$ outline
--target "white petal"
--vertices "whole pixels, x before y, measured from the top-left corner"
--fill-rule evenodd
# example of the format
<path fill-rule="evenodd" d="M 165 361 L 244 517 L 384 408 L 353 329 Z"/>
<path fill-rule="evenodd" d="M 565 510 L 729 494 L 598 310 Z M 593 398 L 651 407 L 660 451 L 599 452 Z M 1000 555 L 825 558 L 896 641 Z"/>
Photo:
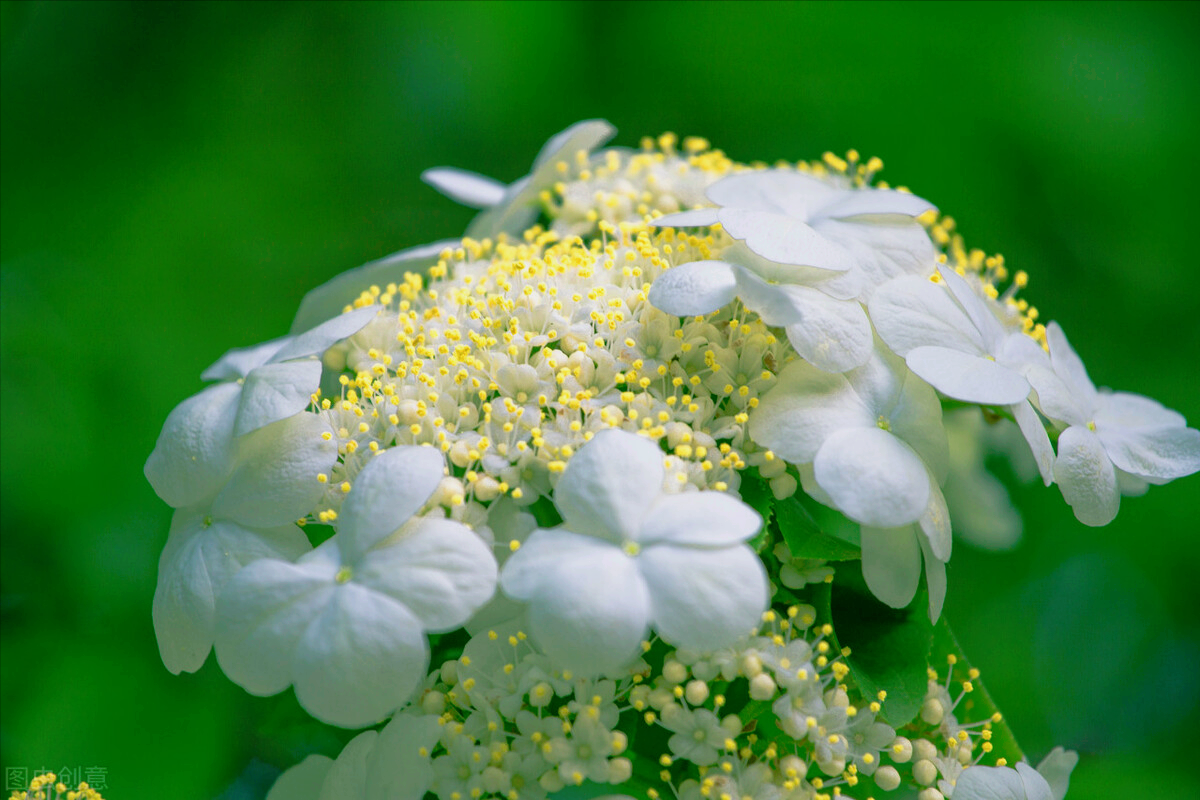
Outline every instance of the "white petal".
<path fill-rule="evenodd" d="M 1155 428 L 1186 427 L 1186 421 L 1183 415 L 1164 406 L 1151 398 L 1131 393 L 1101 391 L 1099 395 L 1099 403 L 1094 419 L 1099 427 L 1128 428 Z"/>
<path fill-rule="evenodd" d="M 913 525 L 898 528 L 886 529 L 863 526 L 861 530 L 862 562 L 863 576 L 872 593 L 882 602 L 894 608 L 904 608 L 913 600 L 920 582 L 921 566 L 921 549 Z"/>
<path fill-rule="evenodd" d="M 1105 429 L 1097 419 L 1097 432 L 1109 458 L 1117 468 L 1138 476 L 1161 479 L 1174 479 L 1195 473 L 1200 469 L 1200 430 L 1182 427 L 1131 430 L 1118 428 L 1114 430 Z"/>
<path fill-rule="evenodd" d="M 731 265 L 720 261 L 697 261 L 680 265 L 665 271 L 652 283 L 648 298 L 651 305 L 669 314 L 680 316 L 701 316 L 715 311 L 731 302 L 736 294 L 736 279 Z"/>
<path fill-rule="evenodd" d="M 1037 770 L 1047 782 L 1050 787 L 1054 800 L 1063 800 L 1068 791 L 1070 775 L 1080 759 L 1078 754 L 1072 751 L 1067 751 L 1060 747 L 1056 747 L 1038 764 Z"/>
<path fill-rule="evenodd" d="M 1077 518 L 1086 525 L 1099 526 L 1110 523 L 1118 511 L 1120 497 L 1114 468 L 1098 436 L 1083 426 L 1070 426 L 1060 436 L 1058 442 L 1058 455 L 1054 468 L 1054 476 L 1066 501 L 1071 505 Z"/>
<path fill-rule="evenodd" d="M 737 279 L 737 293 L 745 306 L 759 315 L 767 325 L 778 326 L 791 325 L 802 321 L 801 311 L 796 301 L 802 292 L 815 292 L 815 290 L 787 284 L 769 284 L 753 272 L 742 267 L 735 267 L 734 271 Z"/>
<path fill-rule="evenodd" d="M 252 432 L 240 441 L 238 467 L 213 502 L 213 515 L 231 519 L 252 527 L 269 527 L 294 521 L 308 514 L 322 495 L 325 487 L 317 479 L 318 474 L 329 471 L 337 457 L 337 444 L 321 435 L 330 432 L 327 422 L 317 414 L 301 413 Z"/>
<path fill-rule="evenodd" d="M 933 553 L 925 537 L 917 536 L 921 548 L 924 565 L 929 602 L 929 614 L 931 622 L 936 623 L 942 611 L 947 591 L 947 583 L 945 563 L 937 558 Z"/>
<path fill-rule="evenodd" d="M 331 767 L 321 786 L 319 800 L 358 800 L 364 796 L 367 789 L 367 762 L 373 752 L 379 735 L 377 731 L 364 731 L 348 742 Z"/>
<path fill-rule="evenodd" d="M 912 372 L 907 372 L 897 396 L 891 408 L 883 407 L 883 414 L 890 423 L 891 431 L 916 451 L 929 469 L 936 484 L 944 484 L 949 467 L 949 451 L 948 438 L 942 420 L 941 404 L 932 388 Z"/>
<path fill-rule="evenodd" d="M 989 305 L 983 298 L 973 290 L 970 284 L 954 270 L 941 266 L 938 270 L 942 280 L 968 317 L 975 328 L 982 336 L 986 348 L 991 349 L 997 346 L 1005 334 L 1005 330 Z M 1032 339 L 1025 337 L 1032 343 Z"/>
<path fill-rule="evenodd" d="M 604 120 L 587 120 L 571 126 L 550 139 L 539 152 L 530 174 L 509 186 L 501 202 L 477 216 L 468 227 L 466 235 L 475 239 L 495 236 L 502 232 L 518 237 L 537 217 L 541 191 L 550 187 L 558 180 L 557 163 L 564 160 L 572 163 L 579 150 L 588 151 L 602 144 L 614 135 L 615 129 Z"/>
<path fill-rule="evenodd" d="M 251 530 L 226 520 L 212 520 L 204 510 L 178 510 L 173 517 L 168 541 L 160 558 L 152 615 L 160 654 L 168 670 L 175 674 L 197 671 L 206 660 L 214 639 L 216 597 L 227 582 L 245 565 L 261 558 L 295 559 L 310 549 L 307 538 L 294 524 L 267 530 Z"/>
<path fill-rule="evenodd" d="M 1035 392 L 1033 399 L 1038 409 L 1049 419 L 1071 425 L 1083 425 L 1090 421 L 1092 408 L 1085 406 L 1077 394 L 1058 376 L 1054 370 L 1040 365 L 1033 365 L 1024 373 Z"/>
<path fill-rule="evenodd" d="M 654 220 L 650 224 L 654 227 L 672 227 L 676 228 L 695 227 L 706 227 L 718 223 L 718 210 L 714 208 L 696 209 L 670 214 Z"/>
<path fill-rule="evenodd" d="M 954 800 L 1026 800 L 1026 793 L 1019 774 L 1009 767 L 988 767 L 975 765 L 964 770 L 957 780 L 953 793 Z"/>
<path fill-rule="evenodd" d="M 871 324 L 864 309 L 858 302 L 836 300 L 817 290 L 797 288 L 797 304 L 801 311 L 801 323 L 786 326 L 787 338 L 801 357 L 823 370 L 830 372 L 843 372 L 860 366 L 868 361 L 874 349 L 874 339 Z"/>
<path fill-rule="evenodd" d="M 738 544 L 755 535 L 762 526 L 762 518 L 750 506 L 723 492 L 704 491 L 661 496 L 642 524 L 638 539 L 643 544 L 658 543 L 687 544 L 708 547 Z"/>
<path fill-rule="evenodd" d="M 855 393 L 844 375 L 827 373 L 804 361 L 795 361 L 785 367 L 778 377 L 777 383 L 762 399 L 758 408 L 752 411 L 749 421 L 749 431 L 754 440 L 794 465 L 812 462 L 826 438 L 835 431 L 849 427 L 875 425 L 876 418 Z"/>
<path fill-rule="evenodd" d="M 145 475 L 159 497 L 175 508 L 194 505 L 216 494 L 232 471 L 234 458 L 233 429 L 242 387 L 232 383 L 224 383 L 210 387 L 179 404 L 168 416 L 154 448 L 144 467 Z"/>
<path fill-rule="evenodd" d="M 461 239 L 448 239 L 404 250 L 344 272 L 304 295 L 290 330 L 294 334 L 306 331 L 325 321 L 338 316 L 364 291 L 373 285 L 384 287 L 393 282 L 398 283 L 403 281 L 405 273 L 421 274 L 430 266 L 436 263 L 442 250 L 461 246 Z"/>
<path fill-rule="evenodd" d="M 280 362 L 320 355 L 335 344 L 352 336 L 361 330 L 379 315 L 381 308 L 374 306 L 368 306 L 338 315 L 294 337 L 271 358 L 272 363 Z"/>
<path fill-rule="evenodd" d="M 1052 321 L 1047 325 L 1046 334 L 1052 364 L 1055 371 L 1085 408 L 1095 408 L 1097 404 L 1097 392 L 1082 361 L 1071 346 L 1065 334 L 1057 322 Z"/>
<path fill-rule="evenodd" d="M 420 179 L 453 200 L 467 206 L 478 209 L 488 208 L 502 202 L 507 186 L 499 181 L 476 173 L 451 167 L 440 167 L 424 170 Z"/>
<path fill-rule="evenodd" d="M 800 220 L 806 220 L 831 203 L 841 198 L 845 192 L 814 176 L 790 171 L 773 169 L 738 173 L 726 177 L 707 188 L 706 195 L 711 201 L 721 206 L 758 211 L 784 214 Z"/>
<path fill-rule="evenodd" d="M 1050 785 L 1042 775 L 1029 765 L 1020 761 L 1015 767 L 1019 775 L 1025 791 L 1025 797 L 1029 800 L 1055 800 Z"/>
<path fill-rule="evenodd" d="M 849 251 L 820 234 L 803 221 L 782 214 L 723 207 L 719 212 L 719 221 L 731 236 L 745 241 L 747 247 L 764 258 L 781 263 L 808 266 L 834 271 L 845 271 L 855 267 L 855 259 Z"/>
<path fill-rule="evenodd" d="M 493 596 L 497 581 L 497 564 L 490 548 L 466 526 L 451 520 L 428 518 L 420 520 L 402 539 L 368 552 L 355 569 L 355 580 L 402 603 L 420 621 L 423 628 L 432 631 L 451 630 L 460 626 Z"/>
<path fill-rule="evenodd" d="M 270 559 L 261 559 L 246 566 L 227 583 L 218 600 L 215 645 L 218 663 L 229 678 L 252 694 L 269 695 L 283 691 L 292 681 L 292 660 L 296 647 L 308 625 L 328 603 L 334 590 L 333 576 L 338 564 L 327 559 L 335 547 L 323 546 L 296 564 Z"/>
<path fill-rule="evenodd" d="M 551 137 L 543 146 L 536 157 L 534 163 L 535 172 L 538 168 L 546 166 L 553 168 L 559 160 L 574 158 L 576 153 L 581 150 L 588 152 L 610 140 L 616 133 L 616 129 L 604 119 L 592 119 L 578 122 Z"/>
<path fill-rule="evenodd" d="M 853 261 L 855 271 L 862 276 L 862 291 L 858 298 L 867 302 L 875 288 L 889 279 L 901 275 L 929 276 L 934 272 L 935 254 L 927 233 L 921 225 L 904 217 L 888 216 L 872 218 L 861 217 L 850 220 L 817 220 L 812 227 L 828 241 L 845 249 Z"/>
<path fill-rule="evenodd" d="M 836 201 L 822 208 L 819 213 L 821 217 L 842 218 L 863 215 L 895 214 L 915 217 L 932 210 L 936 210 L 935 206 L 923 199 L 914 195 L 890 189 L 864 188 L 843 192 Z"/>
<path fill-rule="evenodd" d="M 538 531 L 505 563 L 499 582 L 508 595 L 530 602 L 530 626 L 535 639 L 548 654 L 565 667 L 583 674 L 611 671 L 633 659 L 649 628 L 650 596 L 632 558 L 615 545 L 590 537 L 558 529 Z"/>
<path fill-rule="evenodd" d="M 201 374 L 202 380 L 236 380 L 244 377 L 253 369 L 267 363 L 275 353 L 289 342 L 289 337 L 283 337 L 250 347 L 231 349 Z"/>
<path fill-rule="evenodd" d="M 266 796 L 266 800 L 319 800 L 323 783 L 335 760 L 319 754 L 313 754 L 284 772 L 275 782 Z"/>
<path fill-rule="evenodd" d="M 676 646 L 704 652 L 726 647 L 751 634 L 758 626 L 769 601 L 765 569 L 757 555 L 746 545 L 714 549 L 706 549 L 662 544 L 645 547 L 635 561 L 649 591 L 651 606 L 651 623 L 664 640 Z"/>
<path fill-rule="evenodd" d="M 1022 332 L 1004 333 L 991 353 L 996 358 L 997 362 L 1014 370 L 1023 375 L 1030 369 L 1034 367 L 1048 368 L 1050 364 L 1049 356 L 1039 343 L 1030 336 Z"/>
<path fill-rule="evenodd" d="M 876 289 L 869 302 L 870 316 L 880 336 L 895 353 L 904 356 L 917 347 L 934 345 L 977 355 L 984 354 L 983 340 L 976 328 L 943 287 L 937 285 L 922 277 L 905 275 L 888 281 Z"/>
<path fill-rule="evenodd" d="M 721 252 L 723 260 L 748 270 L 764 280 L 782 284 L 793 284 L 809 286 L 820 289 L 835 299 L 856 299 L 862 290 L 861 276 L 853 270 L 839 272 L 801 265 L 783 264 L 763 258 L 752 250 L 743 242 L 736 240 Z"/>
<path fill-rule="evenodd" d="M 421 750 L 431 751 L 441 731 L 438 716 L 416 716 L 405 713 L 396 715 L 380 733 L 368 758 L 366 800 L 421 800 L 432 783 L 434 773 L 428 756 L 421 756 Z"/>
<path fill-rule="evenodd" d="M 325 722 L 343 727 L 359 727 L 374 724 L 406 702 L 425 676 L 429 653 L 420 621 L 402 604 L 353 580 L 336 587 L 325 605 L 307 627 L 296 646 L 293 664 L 293 676 L 297 699 L 310 714 Z"/>
<path fill-rule="evenodd" d="M 1054 452 L 1043 423 L 1029 400 L 1009 407 L 1022 434 L 1029 446 L 1045 485 L 1050 486 L 1053 481 L 1053 470 Z"/>
<path fill-rule="evenodd" d="M 234 428 L 234 435 L 238 437 L 303 411 L 312 403 L 312 395 L 319 386 L 322 369 L 321 362 L 314 360 L 266 364 L 251 371 L 245 380 Z"/>
<path fill-rule="evenodd" d="M 952 546 L 952 531 L 950 514 L 942 491 L 931 476 L 929 490 L 929 500 L 924 512 L 918 522 L 919 529 L 930 546 L 932 552 L 938 560 L 945 562 L 950 559 Z"/>
<path fill-rule="evenodd" d="M 930 483 L 925 465 L 913 450 L 899 438 L 878 428 L 853 428 L 835 432 L 826 439 L 814 461 L 814 474 L 818 483 L 833 499 L 840 510 L 853 520 L 872 527 L 891 528 L 913 523 L 925 512 L 929 500 Z"/>
<path fill-rule="evenodd" d="M 400 528 L 427 502 L 444 477 L 445 459 L 437 448 L 417 446 L 397 446 L 389 449 L 373 457 L 355 478 L 339 512 L 338 527 L 342 551 L 348 560 L 356 560 L 362 553 Z"/>
<path fill-rule="evenodd" d="M 1010 405 L 1026 400 L 1031 390 L 1030 384 L 1016 372 L 989 359 L 940 346 L 921 346 L 909 351 L 906 361 L 911 370 L 946 396 L 966 402 L 990 405 Z"/>
<path fill-rule="evenodd" d="M 615 540 L 636 539 L 643 519 L 660 493 L 664 474 L 663 454 L 656 444 L 643 437 L 616 429 L 608 429 L 598 433 L 573 456 L 554 490 L 554 500 L 568 528 L 573 531 Z"/>

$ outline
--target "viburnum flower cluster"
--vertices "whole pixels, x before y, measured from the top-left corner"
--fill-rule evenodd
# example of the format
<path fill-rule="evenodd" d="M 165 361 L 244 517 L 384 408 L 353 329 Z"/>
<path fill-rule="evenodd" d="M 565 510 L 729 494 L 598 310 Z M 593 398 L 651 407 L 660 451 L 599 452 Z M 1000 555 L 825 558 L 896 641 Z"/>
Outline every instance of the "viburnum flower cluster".
<path fill-rule="evenodd" d="M 279 777 L 271 798 L 542 798 L 590 784 L 638 797 L 797 799 L 915 795 L 921 800 L 1063 797 L 1075 756 L 1059 749 L 1031 768 L 980 685 L 940 618 L 954 534 L 997 547 L 1011 544 L 1019 524 L 1002 488 L 983 468 L 983 455 L 998 444 L 1059 490 L 1083 523 L 1101 526 L 1115 517 L 1120 497 L 1200 470 L 1200 432 L 1149 398 L 1097 389 L 1059 327 L 1018 296 L 1027 275 L 964 245 L 951 220 L 915 194 L 877 180 L 881 162 L 827 154 L 818 162 L 740 165 L 698 139 L 644 141 L 642 149 L 600 148 L 614 133 L 608 123 L 587 120 L 550 139 L 527 177 L 508 185 L 450 167 L 427 171 L 426 182 L 481 211 L 464 238 L 407 250 L 340 275 L 304 297 L 289 337 L 226 354 L 201 377 L 216 382 L 172 411 L 145 469 L 154 490 L 176 510 L 160 563 L 153 618 L 163 661 L 172 672 L 199 670 L 212 650 L 224 673 L 254 695 L 294 690 L 299 704 L 320 723 L 363 730 L 338 753 L 314 753 Z M 903 626 L 915 650 L 879 648 L 886 626 Z"/>

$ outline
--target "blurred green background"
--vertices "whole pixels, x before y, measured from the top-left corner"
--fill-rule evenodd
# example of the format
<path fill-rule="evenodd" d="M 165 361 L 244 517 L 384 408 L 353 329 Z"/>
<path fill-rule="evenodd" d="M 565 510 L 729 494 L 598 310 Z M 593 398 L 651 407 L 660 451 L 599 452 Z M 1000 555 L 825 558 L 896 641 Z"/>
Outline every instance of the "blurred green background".
<path fill-rule="evenodd" d="M 1200 4 L 1086 4 L 621 4 L 210 4 L 45 2 L 2 6 L 2 326 L 2 716 L 0 762 L 5 767 L 103 767 L 113 799 L 253 797 L 279 753 L 260 730 L 285 724 L 294 701 L 249 698 L 210 662 L 198 674 L 173 677 L 161 666 L 149 619 L 156 565 L 170 516 L 140 472 L 168 410 L 201 387 L 198 373 L 225 350 L 283 334 L 304 291 L 343 270 L 399 249 L 460 233 L 471 215 L 418 182 L 422 168 L 449 163 L 510 180 L 523 174 L 545 138 L 576 120 L 600 115 L 616 124 L 621 145 L 667 130 L 704 136 L 742 161 L 808 158 L 853 147 L 885 159 L 887 180 L 911 186 L 957 219 L 970 244 L 1003 254 L 1033 276 L 1027 297 L 1066 328 L 1099 384 L 1146 393 L 1200 422 L 1200 321 L 1194 240 L 1200 136 Z M 1200 664 L 1197 477 L 1127 500 L 1117 522 L 1099 531 L 1078 525 L 1055 489 L 1015 488 L 1027 524 L 1025 542 L 1012 553 L 991 554 L 956 546 L 947 613 L 1024 746 L 1036 758 L 1058 742 L 1085 753 L 1072 787 L 1075 798 L 1190 795 Z"/>

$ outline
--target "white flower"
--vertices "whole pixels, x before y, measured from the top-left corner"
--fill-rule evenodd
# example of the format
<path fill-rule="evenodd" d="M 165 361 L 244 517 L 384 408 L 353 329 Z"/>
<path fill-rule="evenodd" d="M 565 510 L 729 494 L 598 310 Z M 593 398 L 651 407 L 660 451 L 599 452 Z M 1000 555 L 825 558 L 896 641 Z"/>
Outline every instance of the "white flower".
<path fill-rule="evenodd" d="M 754 628 L 768 601 L 765 571 L 756 554 L 742 543 L 761 527 L 761 520 L 748 506 L 718 491 L 664 495 L 664 454 L 649 440 L 618 430 L 603 430 L 572 457 L 554 492 L 554 500 L 564 519 L 563 527 L 537 530 L 505 564 L 500 581 L 505 593 L 531 603 L 529 614 L 532 634 L 546 652 L 579 673 L 596 673 L 618 668 L 632 658 L 651 625 L 671 644 L 707 651 L 733 642 Z"/>
<path fill-rule="evenodd" d="M 1060 327 L 1054 322 L 1046 327 L 1052 368 L 1031 369 L 1028 376 L 1036 391 L 1038 407 L 1050 419 L 1066 427 L 1058 437 L 1058 456 L 1054 465 L 1054 478 L 1078 519 L 1088 525 L 1105 525 L 1115 517 L 1119 506 L 1118 470 L 1152 483 L 1164 482 L 1200 471 L 1200 431 L 1186 427 L 1185 417 L 1149 398 L 1129 393 L 1097 390 Z"/>
<path fill-rule="evenodd" d="M 687 262 L 666 271 L 653 282 L 648 298 L 651 304 L 663 311 L 678 316 L 700 316 L 708 314 L 739 298 L 748 309 L 758 314 L 766 324 L 783 327 L 791 343 L 802 357 L 825 371 L 839 372 L 859 366 L 869 358 L 872 348 L 871 324 L 862 306 L 855 300 L 834 298 L 821 289 L 793 283 L 771 284 L 742 265 L 718 260 Z"/>
<path fill-rule="evenodd" d="M 179 456 L 190 451 L 199 455 L 200 467 L 185 458 L 163 458 L 154 468 L 156 484 L 177 500 L 189 501 L 173 515 L 168 541 L 160 558 L 152 616 L 161 656 L 170 672 L 195 671 L 202 666 L 213 643 L 216 597 L 229 579 L 246 564 L 263 557 L 294 559 L 310 549 L 306 535 L 293 523 L 310 512 L 325 490 L 317 475 L 330 469 L 337 457 L 337 448 L 325 419 L 305 412 L 271 424 L 235 440 L 230 436 L 231 414 L 214 433 L 204 425 L 218 408 L 231 408 L 237 397 L 237 385 L 223 384 L 209 389 L 218 399 L 195 413 L 200 423 L 172 433 L 184 440 L 183 447 L 161 446 L 155 452 Z M 183 407 L 205 403 L 194 397 L 180 406 L 187 418 L 196 409 Z"/>
<path fill-rule="evenodd" d="M 322 364 L 313 357 L 363 328 L 377 313 L 377 309 L 362 309 L 330 320 L 299 336 L 284 338 L 256 346 L 231 350 L 201 374 L 203 379 L 223 381 L 182 402 L 169 415 L 143 471 L 161 499 L 176 508 L 192 505 L 215 492 L 228 478 L 235 439 L 269 424 L 295 415 L 309 406 L 320 382 Z"/>
<path fill-rule="evenodd" d="M 737 173 L 710 186 L 707 195 L 719 208 L 688 211 L 659 218 L 655 226 L 704 226 L 719 222 L 732 237 L 744 241 L 745 251 L 738 244 L 723 253 L 723 260 L 690 262 L 666 271 L 652 286 L 649 300 L 658 308 L 680 316 L 709 314 L 737 297 L 768 324 L 785 327 L 790 342 L 802 357 L 824 370 L 836 373 L 862 365 L 870 357 L 873 336 L 870 323 L 858 300 L 869 297 L 874 286 L 895 275 L 932 272 L 934 252 L 927 234 L 912 218 L 933 208 L 924 199 L 892 190 L 847 188 L 806 174 L 780 170 Z"/>
<path fill-rule="evenodd" d="M 424 632 L 456 629 L 494 594 L 496 563 L 488 547 L 465 526 L 445 519 L 411 518 L 430 497 L 442 479 L 444 461 L 435 448 L 397 447 L 375 456 L 359 474 L 342 507 L 335 536 L 294 563 L 267 558 L 253 562 L 229 581 L 219 599 L 216 644 L 218 660 L 226 674 L 253 694 L 270 695 L 294 683 L 298 700 L 313 716 L 330 723 L 350 728 L 373 723 L 403 704 L 424 677 L 429 654 Z"/>
<path fill-rule="evenodd" d="M 806 266 L 840 272 L 858 269 L 885 274 L 900 264 L 932 263 L 933 249 L 928 237 L 912 218 L 934 209 L 933 205 L 916 196 L 890 189 L 851 188 L 804 173 L 776 169 L 737 173 L 709 186 L 706 195 L 719 208 L 688 211 L 661 218 L 656 224 L 676 226 L 707 226 L 718 222 L 733 238 L 743 240 L 754 253 L 778 265 Z M 782 281 L 798 271 L 784 268 L 765 278 Z M 883 262 L 894 256 L 896 261 L 885 266 Z"/>
<path fill-rule="evenodd" d="M 557 165 L 560 161 L 571 159 L 580 151 L 589 151 L 609 140 L 616 131 L 607 121 L 596 119 L 576 123 L 548 140 L 535 160 L 530 174 L 507 186 L 495 180 L 469 171 L 448 167 L 431 168 L 422 174 L 421 179 L 449 197 L 465 205 L 485 210 L 468 226 L 466 235 L 476 239 L 495 236 L 502 232 L 519 237 L 538 217 L 541 193 L 559 180 Z"/>
<path fill-rule="evenodd" d="M 779 380 L 750 417 L 750 432 L 756 441 L 791 463 L 801 465 L 800 474 L 806 492 L 862 525 L 863 572 L 870 588 L 882 601 L 898 608 L 907 605 L 917 590 L 923 557 L 931 591 L 931 617 L 938 617 L 945 586 L 943 567 L 951 552 L 951 524 L 940 485 L 946 477 L 949 445 L 941 421 L 941 407 L 932 389 L 910 372 L 899 358 L 879 347 L 868 364 L 842 374 L 828 374 L 802 362 L 793 362 L 780 373 Z"/>
<path fill-rule="evenodd" d="M 945 478 L 948 444 L 941 422 L 941 406 L 931 388 L 907 370 L 901 360 L 879 348 L 866 365 L 842 374 L 825 373 L 803 362 L 792 362 L 779 374 L 778 381 L 749 419 L 751 437 L 794 465 L 812 464 L 815 482 L 832 500 L 835 507 L 860 524 L 881 527 L 897 527 L 915 522 L 925 513 L 933 489 Z"/>
<path fill-rule="evenodd" d="M 267 800 L 394 800 L 420 800 L 432 783 L 433 772 L 426 754 L 436 743 L 440 727 L 436 716 L 416 716 L 402 714 L 397 716 L 381 731 L 364 731 L 349 742 L 336 760 L 320 755 L 312 755 L 289 769 L 277 779 L 267 796 Z"/>
<path fill-rule="evenodd" d="M 1031 388 L 1024 374 L 1032 367 L 1049 365 L 1044 352 L 1033 338 L 1003 324 L 980 296 L 953 270 L 942 268 L 939 275 L 941 286 L 917 276 L 901 276 L 883 284 L 869 301 L 870 316 L 880 336 L 893 351 L 904 358 L 910 369 L 946 396 L 966 402 L 1009 407 L 1030 446 L 1047 486 L 1051 481 L 1053 452 L 1044 427 L 1028 400 Z"/>
<path fill-rule="evenodd" d="M 968 767 L 957 778 L 950 795 L 955 800 L 1063 800 L 1067 792 L 1070 773 L 1079 760 L 1077 754 L 1056 747 L 1038 766 L 1036 770 L 1027 763 L 1019 762 L 1014 768 L 975 766 Z"/>

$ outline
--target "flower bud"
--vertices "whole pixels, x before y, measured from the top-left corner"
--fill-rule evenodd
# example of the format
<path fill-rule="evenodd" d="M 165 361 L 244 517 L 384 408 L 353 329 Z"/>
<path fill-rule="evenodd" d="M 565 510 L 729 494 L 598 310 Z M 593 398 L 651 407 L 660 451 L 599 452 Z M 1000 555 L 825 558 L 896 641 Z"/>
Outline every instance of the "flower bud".
<path fill-rule="evenodd" d="M 920 759 L 913 765 L 912 772 L 914 779 L 920 784 L 924 786 L 929 786 L 937 779 L 937 768 L 929 759 Z"/>
<path fill-rule="evenodd" d="M 901 779 L 897 770 L 891 766 L 884 766 L 877 769 L 873 777 L 877 785 L 881 790 L 890 792 L 894 790 L 900 785 Z"/>

